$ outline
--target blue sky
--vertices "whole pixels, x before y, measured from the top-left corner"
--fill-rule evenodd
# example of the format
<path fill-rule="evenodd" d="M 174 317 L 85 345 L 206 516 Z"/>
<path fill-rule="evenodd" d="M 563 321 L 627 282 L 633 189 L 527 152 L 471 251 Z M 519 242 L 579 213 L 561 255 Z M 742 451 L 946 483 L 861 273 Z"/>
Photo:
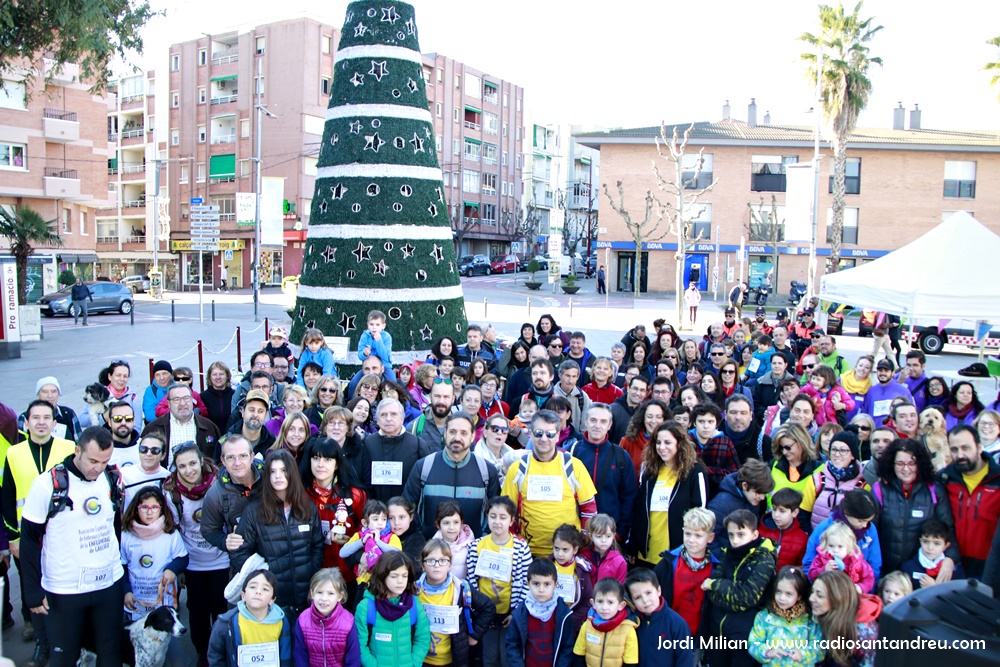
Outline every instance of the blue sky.
<path fill-rule="evenodd" d="M 730 99 L 734 118 L 744 120 L 749 99 L 756 98 L 759 120 L 769 110 L 774 124 L 811 124 L 812 91 L 798 57 L 804 46 L 796 37 L 816 27 L 818 5 L 800 0 L 773 0 L 762 4 L 731 0 L 705 0 L 685 3 L 626 0 L 612 4 L 591 4 L 558 0 L 505 0 L 501 2 L 415 1 L 422 51 L 436 51 L 524 87 L 526 107 L 538 121 L 621 127 L 720 119 L 723 102 Z M 900 100 L 907 109 L 920 104 L 924 128 L 1000 130 L 1000 89 L 991 88 L 983 64 L 1000 56 L 985 40 L 1000 34 L 1000 3 L 977 0 L 928 1 L 868 0 L 861 11 L 884 27 L 870 47 L 885 63 L 872 72 L 874 91 L 859 124 L 864 127 L 891 127 L 892 110 Z M 194 38 L 203 32 L 215 32 L 304 15 L 341 27 L 348 2 L 340 0 L 323 4 L 303 0 L 219 2 L 200 0 L 152 0 L 153 7 L 168 12 L 146 27 L 147 52 L 141 64 L 164 71 L 168 44 Z"/>

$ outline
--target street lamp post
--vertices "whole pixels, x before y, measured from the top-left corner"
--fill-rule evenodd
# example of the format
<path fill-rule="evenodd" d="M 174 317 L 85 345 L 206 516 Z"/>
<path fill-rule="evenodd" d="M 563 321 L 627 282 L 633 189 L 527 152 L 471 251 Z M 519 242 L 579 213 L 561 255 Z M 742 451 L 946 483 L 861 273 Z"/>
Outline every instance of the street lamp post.
<path fill-rule="evenodd" d="M 812 227 L 810 239 L 807 278 L 807 300 L 815 294 L 815 287 L 817 264 L 817 241 L 820 173 L 820 126 L 822 114 L 822 82 L 823 52 L 821 47 L 817 56 L 816 97 L 816 105 L 814 109 L 815 120 L 814 133 L 814 155 L 813 159 L 814 181 L 812 221 Z"/>

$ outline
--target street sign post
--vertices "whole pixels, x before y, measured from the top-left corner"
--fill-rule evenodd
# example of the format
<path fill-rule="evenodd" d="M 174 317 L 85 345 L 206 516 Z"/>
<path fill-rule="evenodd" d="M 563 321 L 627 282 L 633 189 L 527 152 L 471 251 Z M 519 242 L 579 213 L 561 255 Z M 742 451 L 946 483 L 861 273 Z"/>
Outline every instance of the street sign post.
<path fill-rule="evenodd" d="M 191 251 L 198 251 L 199 257 L 199 301 L 200 321 L 204 323 L 204 313 L 203 290 L 204 285 L 203 264 L 204 252 L 219 252 L 219 241 L 220 205 L 205 205 L 202 198 L 191 198 L 190 203 L 190 217 Z"/>

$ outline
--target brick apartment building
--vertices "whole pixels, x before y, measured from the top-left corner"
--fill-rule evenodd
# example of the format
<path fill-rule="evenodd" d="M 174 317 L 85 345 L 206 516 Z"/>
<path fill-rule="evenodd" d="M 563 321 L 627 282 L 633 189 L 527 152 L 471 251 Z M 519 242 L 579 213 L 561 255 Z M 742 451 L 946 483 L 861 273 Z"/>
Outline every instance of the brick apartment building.
<path fill-rule="evenodd" d="M 52 61 L 40 58 L 37 62 L 11 66 L 3 72 L 3 88 L 0 92 L 0 206 L 10 209 L 20 205 L 32 208 L 48 220 L 56 220 L 56 229 L 62 241 L 60 247 L 37 247 L 29 265 L 29 304 L 44 293 L 55 290 L 59 270 L 70 269 L 88 279 L 93 278 L 97 257 L 95 253 L 95 209 L 107 205 L 108 194 L 106 172 L 108 145 L 105 133 L 107 110 L 106 98 L 89 93 L 89 83 L 79 81 L 79 67 L 72 63 L 56 69 Z M 24 77 L 24 67 L 34 67 L 35 77 L 29 84 Z M 0 238 L 0 252 L 5 252 L 6 242 Z M 0 255 L 0 261 L 13 261 L 8 255 Z"/>
<path fill-rule="evenodd" d="M 220 253 L 206 254 L 203 283 L 210 287 L 218 285 L 221 267 L 225 265 L 231 286 L 243 288 L 251 284 L 254 226 L 236 224 L 236 193 L 254 193 L 257 120 L 255 109 L 258 89 L 262 105 L 276 116 L 264 118 L 262 134 L 262 176 L 284 178 L 284 246 L 263 246 L 261 254 L 261 284 L 280 284 L 282 277 L 300 272 L 317 166 L 333 74 L 335 49 L 339 40 L 339 30 L 307 17 L 257 26 L 247 31 L 206 36 L 170 46 L 168 89 L 159 92 L 168 95 L 169 122 L 166 128 L 169 160 L 167 171 L 171 217 L 170 249 L 179 255 L 182 288 L 198 285 L 198 253 L 190 251 L 189 201 L 194 197 L 220 207 Z"/>
<path fill-rule="evenodd" d="M 919 111 L 911 112 L 909 128 L 904 127 L 904 109 L 896 109 L 891 127 L 857 129 L 849 139 L 842 267 L 854 266 L 886 254 L 923 235 L 955 210 L 966 210 L 994 231 L 1000 232 L 1000 191 L 989 185 L 1000 181 L 1000 133 L 922 129 Z M 778 205 L 778 221 L 784 221 L 786 164 L 812 161 L 814 136 L 812 127 L 771 125 L 766 115 L 763 124 L 756 123 L 756 104 L 750 103 L 747 123 L 731 119 L 727 103 L 721 122 L 696 122 L 687 149 L 689 167 L 697 151 L 704 147 L 704 163 L 697 187 L 716 181 L 716 186 L 699 201 L 703 205 L 694 221 L 694 233 L 701 238 L 689 252 L 684 270 L 685 284 L 696 264 L 701 290 L 711 289 L 710 275 L 719 246 L 720 294 L 726 294 L 726 264 L 740 269 L 737 259 L 741 235 L 747 238 L 748 266 L 744 271 L 753 286 L 770 267 L 772 246 L 767 239 L 751 237 L 749 203 L 758 208 L 762 196 L 768 213 L 773 193 Z M 577 135 L 578 142 L 601 149 L 602 181 L 614 194 L 616 181 L 623 180 L 626 206 L 641 218 L 646 190 L 659 194 L 650 161 L 661 163 L 661 174 L 669 171 L 657 154 L 654 140 L 661 134 L 658 126 Z M 608 261 L 609 290 L 628 290 L 635 275 L 636 247 L 621 218 L 603 201 L 598 263 Z M 642 291 L 674 291 L 676 238 L 642 245 L 639 278 Z M 831 186 L 832 152 L 822 141 L 817 241 L 818 277 L 825 272 L 824 258 L 829 256 L 828 222 L 832 204 Z M 777 290 L 786 294 L 790 280 L 805 281 L 808 267 L 808 243 L 778 243 Z M 681 134 L 689 123 L 676 125 Z"/>
<path fill-rule="evenodd" d="M 109 206 L 97 211 L 97 231 L 96 248 L 99 259 L 99 274 L 117 280 L 134 275 L 147 275 L 153 268 L 154 246 L 158 244 L 158 263 L 163 274 L 166 287 L 176 290 L 178 277 L 177 256 L 170 254 L 165 232 L 169 231 L 169 219 L 163 215 L 159 241 L 154 234 L 156 205 L 164 209 L 168 201 L 167 184 L 161 180 L 160 199 L 155 200 L 156 160 L 166 157 L 164 145 L 158 146 L 155 122 L 156 102 L 155 73 L 151 71 L 109 80 L 107 104 L 107 185 Z M 161 168 L 161 178 L 166 175 L 165 162 Z"/>
<path fill-rule="evenodd" d="M 423 54 L 423 69 L 429 105 L 434 120 L 436 149 L 443 174 L 443 179 L 459 256 L 474 253 L 492 255 L 506 253 L 515 238 L 509 216 L 521 206 L 522 166 L 525 144 L 523 88 L 499 77 L 487 74 L 440 54 Z"/>

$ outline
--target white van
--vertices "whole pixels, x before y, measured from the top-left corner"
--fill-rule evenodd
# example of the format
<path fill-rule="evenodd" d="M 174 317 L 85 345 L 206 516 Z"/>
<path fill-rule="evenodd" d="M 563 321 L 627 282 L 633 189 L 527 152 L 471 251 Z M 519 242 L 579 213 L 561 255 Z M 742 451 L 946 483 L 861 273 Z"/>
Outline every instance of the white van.
<path fill-rule="evenodd" d="M 962 345 L 976 350 L 979 346 L 975 331 L 976 323 L 970 320 L 956 319 L 949 322 L 943 331 L 939 330 L 939 323 L 926 320 L 916 320 L 914 328 L 916 341 L 920 348 L 925 354 L 934 355 L 942 352 L 944 344 Z M 995 350 L 1000 349 L 1000 326 L 993 326 L 986 339 L 985 346 L 986 350 Z M 910 324 L 904 321 L 901 327 L 901 338 L 910 343 Z"/>

